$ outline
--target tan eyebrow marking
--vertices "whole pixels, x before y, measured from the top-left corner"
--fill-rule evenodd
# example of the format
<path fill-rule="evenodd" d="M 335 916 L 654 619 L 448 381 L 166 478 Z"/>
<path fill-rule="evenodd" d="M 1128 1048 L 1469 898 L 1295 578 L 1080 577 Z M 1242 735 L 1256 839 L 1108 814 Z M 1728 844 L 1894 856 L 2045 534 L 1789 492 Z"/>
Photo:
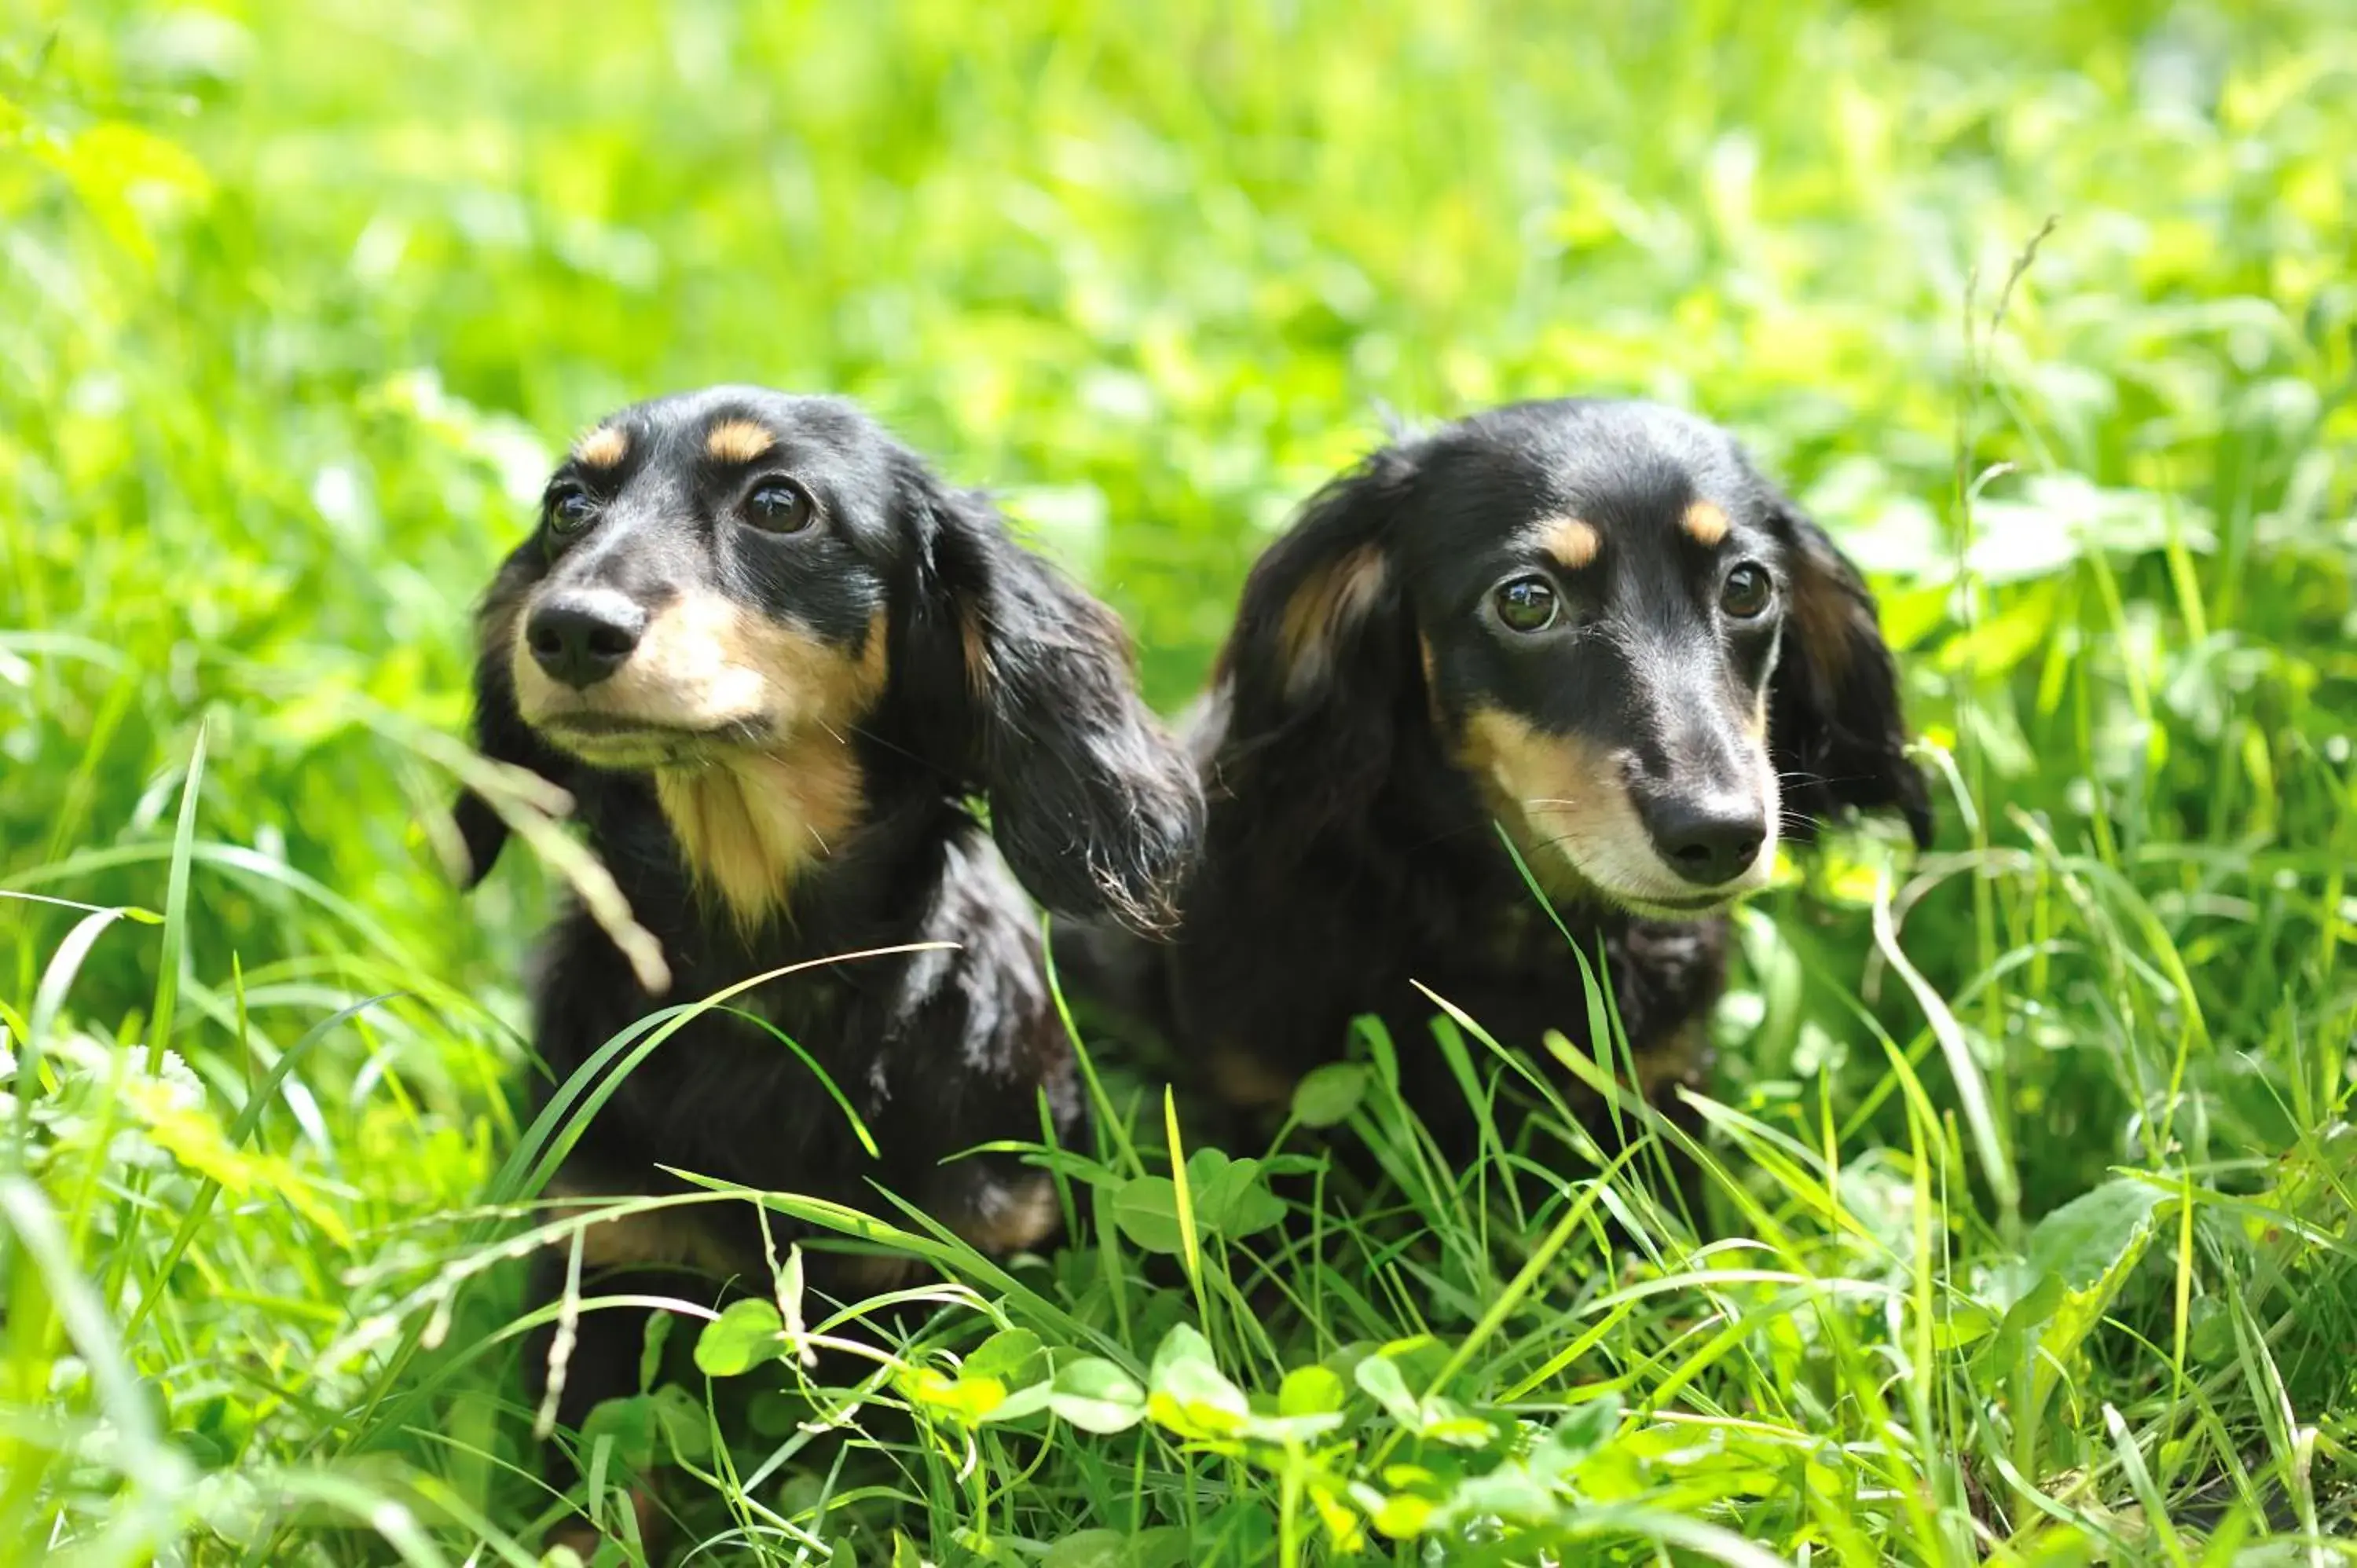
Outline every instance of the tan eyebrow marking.
<path fill-rule="evenodd" d="M 595 427 L 575 443 L 572 455 L 576 461 L 594 467 L 611 467 L 619 464 L 628 452 L 630 440 L 627 431 L 620 427 L 609 424 Z"/>
<path fill-rule="evenodd" d="M 1715 547 L 1726 538 L 1730 525 L 1726 513 L 1716 504 L 1707 500 L 1696 500 L 1688 507 L 1682 519 L 1682 527 L 1696 542 L 1706 547 Z"/>
<path fill-rule="evenodd" d="M 770 432 L 759 424 L 745 419 L 728 419 L 716 425 L 706 434 L 705 444 L 708 455 L 717 460 L 732 463 L 749 463 L 768 452 L 775 443 Z"/>
<path fill-rule="evenodd" d="M 1566 516 L 1543 520 L 1531 530 L 1530 536 L 1538 547 L 1549 554 L 1566 570 L 1578 571 L 1592 563 L 1600 551 L 1601 536 L 1593 525 L 1578 519 Z"/>

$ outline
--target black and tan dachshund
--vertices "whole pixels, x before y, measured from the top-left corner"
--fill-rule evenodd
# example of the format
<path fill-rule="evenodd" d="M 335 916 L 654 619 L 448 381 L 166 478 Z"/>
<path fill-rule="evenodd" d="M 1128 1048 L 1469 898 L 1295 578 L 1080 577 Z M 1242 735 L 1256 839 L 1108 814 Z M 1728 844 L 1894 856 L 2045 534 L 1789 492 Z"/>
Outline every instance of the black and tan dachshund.
<path fill-rule="evenodd" d="M 539 526 L 500 567 L 479 612 L 476 733 L 479 748 L 569 790 L 590 843 L 673 972 L 669 996 L 651 996 L 587 913 L 567 912 L 550 933 L 533 988 L 536 1049 L 558 1085 L 634 1019 L 788 965 L 931 940 L 957 946 L 820 966 L 768 983 L 692 1022 L 625 1080 L 568 1155 L 554 1187 L 575 1196 L 679 1191 L 659 1166 L 876 1209 L 880 1184 L 993 1255 L 1042 1244 L 1060 1219 L 1049 1176 L 1008 1156 L 949 1157 L 996 1140 L 1039 1141 L 1044 1113 L 1060 1141 L 1080 1135 L 1086 1109 L 1045 979 L 1028 890 L 1050 909 L 1156 930 L 1200 830 L 1201 797 L 1190 768 L 1135 692 L 1129 645 L 1112 615 L 1017 543 L 983 498 L 953 489 L 846 402 L 725 386 L 630 407 L 585 435 L 547 486 Z M 610 1271 L 690 1267 L 767 1283 L 760 1234 L 747 1205 L 673 1208 L 586 1230 L 587 1262 Z M 635 1391 L 644 1315 L 606 1309 L 582 1314 L 556 1415 L 570 1429 L 601 1399 Z M 507 829 L 483 799 L 465 796 L 457 812 L 478 880 L 497 857 Z M 877 1286 L 873 1258 L 813 1255 L 812 1284 L 836 1295 Z M 802 1047 L 849 1101 L 881 1153 L 870 1159 L 838 1105 L 772 1029 Z M 565 1273 L 559 1256 L 535 1286 L 550 1301 Z M 609 1273 L 596 1294 L 630 1294 L 642 1282 Z M 533 1377 L 546 1368 L 546 1336 L 526 1352 Z M 987 798 L 987 832 L 968 802 Z"/>
<path fill-rule="evenodd" d="M 1548 1028 L 1587 1044 L 1590 1000 L 1577 962 L 1498 836 L 1502 827 L 1569 930 L 1600 959 L 1643 1085 L 1660 1103 L 1706 1072 L 1707 1019 L 1725 985 L 1727 903 L 1768 880 L 1780 837 L 1802 837 L 1846 809 L 1897 808 L 1921 843 L 1932 828 L 1924 780 L 1909 758 L 1894 670 L 1867 588 L 1822 531 L 1760 474 L 1728 434 L 1701 418 L 1640 402 L 1564 400 L 1502 407 L 1388 446 L 1329 485 L 1256 564 L 1192 736 L 1209 801 L 1205 843 L 1175 940 L 1153 951 L 1077 928 L 1065 972 L 1074 993 L 1156 1025 L 1231 1105 L 1280 1104 L 1305 1070 L 1343 1053 L 1354 1016 L 1379 1015 L 1397 1044 L 1409 1100 L 1458 1148 L 1472 1127 L 1465 1099 L 1432 1041 L 1426 985 L 1508 1045 L 1535 1051 Z"/>

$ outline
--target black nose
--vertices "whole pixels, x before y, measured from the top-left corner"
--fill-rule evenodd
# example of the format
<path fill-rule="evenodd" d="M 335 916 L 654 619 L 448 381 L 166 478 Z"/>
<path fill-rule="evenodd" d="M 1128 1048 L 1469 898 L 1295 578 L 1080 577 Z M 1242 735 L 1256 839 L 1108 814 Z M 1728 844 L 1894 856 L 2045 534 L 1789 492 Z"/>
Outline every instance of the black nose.
<path fill-rule="evenodd" d="M 612 590 L 592 589 L 562 594 L 541 604 L 532 614 L 525 628 L 525 640 L 535 660 L 551 678 L 576 688 L 587 688 L 609 677 L 623 664 L 639 643 L 648 619 L 647 611 L 628 596 Z"/>
<path fill-rule="evenodd" d="M 1641 814 L 1658 853 L 1682 878 L 1699 886 L 1711 887 L 1728 882 L 1751 866 L 1767 832 L 1764 818 L 1758 802 L 1733 794 L 1665 798 L 1648 803 Z"/>

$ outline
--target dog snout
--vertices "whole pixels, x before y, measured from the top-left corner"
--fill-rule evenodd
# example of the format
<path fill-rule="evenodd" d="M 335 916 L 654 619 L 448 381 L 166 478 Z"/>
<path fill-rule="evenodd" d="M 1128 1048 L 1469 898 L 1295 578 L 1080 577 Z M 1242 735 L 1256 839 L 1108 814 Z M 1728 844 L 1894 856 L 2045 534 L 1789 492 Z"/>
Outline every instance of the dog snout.
<path fill-rule="evenodd" d="M 1767 833 L 1767 821 L 1760 802 L 1746 793 L 1723 790 L 1671 792 L 1640 801 L 1640 815 L 1661 859 L 1684 880 L 1699 887 L 1717 887 L 1735 879 L 1753 865 Z"/>
<path fill-rule="evenodd" d="M 533 610 L 525 627 L 525 641 L 536 663 L 554 680 L 576 689 L 586 689 L 611 676 L 626 662 L 640 640 L 649 618 L 646 609 L 631 598 L 614 590 L 576 590 L 551 597 Z"/>

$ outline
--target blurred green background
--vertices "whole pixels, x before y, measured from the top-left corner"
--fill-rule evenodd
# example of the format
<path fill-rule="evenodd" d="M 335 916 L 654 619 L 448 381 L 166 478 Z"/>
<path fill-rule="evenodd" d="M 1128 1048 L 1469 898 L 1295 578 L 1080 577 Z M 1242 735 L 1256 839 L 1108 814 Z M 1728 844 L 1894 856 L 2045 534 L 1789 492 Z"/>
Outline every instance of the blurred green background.
<path fill-rule="evenodd" d="M 49 1053 L 92 1073 L 145 1029 L 168 961 L 197 1131 L 131 1107 L 165 1154 L 124 1154 L 70 1116 L 43 1120 L 35 1170 L 61 1207 L 147 1160 L 158 1191 L 203 1165 L 260 1069 L 335 1007 L 383 989 L 411 995 L 327 1037 L 262 1122 L 266 1178 L 314 1207 L 200 1241 L 173 1342 L 140 1355 L 149 1374 L 203 1352 L 292 1367 L 370 1296 L 344 1271 L 390 1281 L 432 1217 L 471 1202 L 512 1127 L 496 1088 L 519 1069 L 515 975 L 544 892 L 527 867 L 462 903 L 432 854 L 463 720 L 468 607 L 570 435 L 618 403 L 723 378 L 856 396 L 957 480 L 986 486 L 1130 621 L 1154 698 L 1175 708 L 1202 678 L 1250 558 L 1315 482 L 1380 438 L 1383 409 L 1421 422 L 1511 397 L 1578 392 L 1660 396 L 1732 424 L 1875 575 L 1917 716 L 1945 767 L 1943 849 L 1904 890 L 1908 951 L 1954 1008 L 2030 1218 L 2128 1165 L 2249 1192 L 2295 1192 L 2323 1234 L 2347 1235 L 2349 1078 L 2357 578 L 2357 32 L 2341 0 L 2089 4 L 1591 3 L 850 4 L 11 0 L 0 14 L 0 889 L 156 908 L 197 725 L 209 722 L 184 945 L 118 925 L 77 959 Z M 1869 1144 L 1900 1125 L 1887 1064 L 1853 1011 L 1858 993 L 1922 1061 L 1932 1037 L 1867 938 L 1866 847 L 1840 846 L 1747 929 L 1753 972 L 1729 1006 L 1729 1102 L 1805 1128 L 1822 1088 Z M 2349 1412 L 2346 1244 L 2320 1240 L 2237 1273 L 2255 1303 L 2309 1302 L 2314 1342 L 2279 1351 L 2331 1458 Z M 0 901 L 0 1017 L 20 1040 L 75 910 Z M 2011 1245 L 1985 1173 L 1950 1196 L 1964 1255 Z M 154 1244 L 131 1206 L 75 1230 L 87 1258 Z M 274 1405 L 221 1439 L 235 1453 L 310 1451 Z M 2050 217 L 2057 224 L 1992 332 L 1999 286 Z M 2161 1290 L 2141 1331 L 2167 1343 L 2176 1321 Z M 34 1505 L 0 1487 L 0 1525 Z"/>

